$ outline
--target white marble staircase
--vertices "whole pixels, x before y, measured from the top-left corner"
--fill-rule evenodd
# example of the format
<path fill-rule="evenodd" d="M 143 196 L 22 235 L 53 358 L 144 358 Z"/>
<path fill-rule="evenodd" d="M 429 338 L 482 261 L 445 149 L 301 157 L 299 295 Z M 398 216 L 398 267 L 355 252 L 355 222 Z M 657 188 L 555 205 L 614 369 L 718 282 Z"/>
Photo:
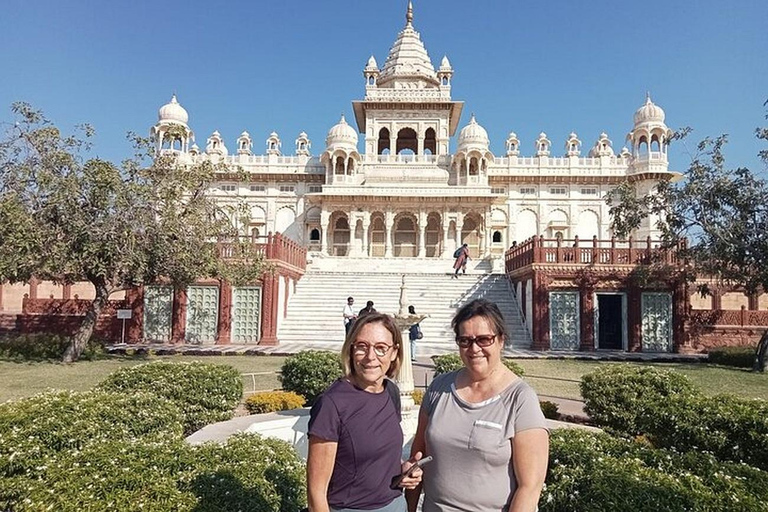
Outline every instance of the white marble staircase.
<path fill-rule="evenodd" d="M 433 269 L 433 273 L 414 272 L 410 273 L 387 272 L 388 268 L 374 268 L 368 272 L 349 272 L 345 267 L 344 272 L 310 269 L 298 283 L 287 309 L 288 313 L 279 325 L 278 336 L 281 344 L 301 344 L 308 347 L 329 348 L 340 347 L 344 336 L 342 312 L 348 296 L 354 296 L 356 311 L 364 307 L 367 300 L 373 300 L 378 311 L 392 313 L 398 312 L 402 276 L 405 275 L 408 302 L 415 306 L 417 313 L 431 315 L 421 323 L 424 338 L 419 342 L 418 356 L 455 351 L 454 336 L 450 326 L 450 321 L 457 308 L 469 300 L 482 297 L 497 303 L 507 321 L 510 338 L 507 344 L 509 348 L 520 349 L 530 348 L 530 336 L 522 322 L 517 302 L 504 275 L 484 273 L 481 265 L 454 280 L 445 269 Z M 352 267 L 357 263 L 349 262 Z"/>

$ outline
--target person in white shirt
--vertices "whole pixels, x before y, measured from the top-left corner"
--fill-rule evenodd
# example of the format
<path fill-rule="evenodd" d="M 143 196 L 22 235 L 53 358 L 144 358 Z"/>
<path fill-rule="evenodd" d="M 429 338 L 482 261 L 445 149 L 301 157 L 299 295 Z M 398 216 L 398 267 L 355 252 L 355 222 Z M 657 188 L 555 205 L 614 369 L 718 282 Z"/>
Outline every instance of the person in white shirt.
<path fill-rule="evenodd" d="M 345 328 L 345 332 L 347 335 L 350 331 L 355 320 L 356 320 L 357 316 L 353 309 L 354 302 L 354 298 L 351 296 L 347 298 L 347 303 L 344 307 L 343 312 L 343 319 Z"/>

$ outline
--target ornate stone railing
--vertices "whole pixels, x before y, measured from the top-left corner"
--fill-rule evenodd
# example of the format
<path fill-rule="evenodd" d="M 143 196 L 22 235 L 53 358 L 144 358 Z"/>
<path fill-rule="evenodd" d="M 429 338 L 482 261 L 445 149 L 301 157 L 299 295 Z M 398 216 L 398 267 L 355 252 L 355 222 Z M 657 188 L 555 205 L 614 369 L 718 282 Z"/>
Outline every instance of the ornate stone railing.
<path fill-rule="evenodd" d="M 22 302 L 22 314 L 27 315 L 77 316 L 84 316 L 93 302 L 92 300 L 80 299 L 67 299 L 37 298 L 33 299 L 25 296 Z M 129 308 L 125 300 L 111 300 L 106 303 L 101 312 L 101 315 L 112 316 L 116 316 L 116 309 Z"/>
<path fill-rule="evenodd" d="M 551 240 L 540 236 L 530 238 L 521 244 L 510 248 L 505 254 L 505 268 L 508 273 L 532 264 L 616 265 L 644 265 L 652 263 L 676 264 L 677 259 L 674 251 L 659 248 L 659 242 L 652 241 L 649 236 L 644 242 L 630 238 L 626 240 L 600 240 L 595 237 L 591 240 L 569 239 L 556 238 Z"/>
<path fill-rule="evenodd" d="M 720 309 L 712 310 L 708 310 L 694 309 L 690 311 L 689 318 L 690 323 L 696 325 L 719 326 L 737 326 L 741 327 L 750 326 L 768 327 L 768 311 L 749 310 L 743 305 L 740 310 L 724 310 Z"/>
<path fill-rule="evenodd" d="M 293 240 L 279 233 L 270 233 L 265 237 L 260 237 L 257 239 L 253 239 L 253 246 L 255 255 L 260 255 L 266 260 L 276 263 L 284 263 L 302 270 L 306 270 L 306 258 L 307 250 L 303 247 Z M 235 246 L 230 244 L 222 243 L 219 247 L 221 257 L 226 258 L 233 258 L 237 257 Z"/>

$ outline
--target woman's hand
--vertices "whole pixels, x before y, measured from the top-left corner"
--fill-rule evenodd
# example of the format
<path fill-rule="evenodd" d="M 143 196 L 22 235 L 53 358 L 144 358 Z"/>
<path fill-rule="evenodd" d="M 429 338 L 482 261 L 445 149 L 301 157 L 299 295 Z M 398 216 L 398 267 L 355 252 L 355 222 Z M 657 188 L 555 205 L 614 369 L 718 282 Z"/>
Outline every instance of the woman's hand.
<path fill-rule="evenodd" d="M 401 487 L 405 489 L 414 489 L 421 484 L 423 470 L 418 467 L 413 470 L 411 474 L 403 479 L 399 485 Z M 422 458 L 422 452 L 418 451 L 409 459 L 401 464 L 401 472 L 404 473 L 410 469 L 416 462 Z"/>

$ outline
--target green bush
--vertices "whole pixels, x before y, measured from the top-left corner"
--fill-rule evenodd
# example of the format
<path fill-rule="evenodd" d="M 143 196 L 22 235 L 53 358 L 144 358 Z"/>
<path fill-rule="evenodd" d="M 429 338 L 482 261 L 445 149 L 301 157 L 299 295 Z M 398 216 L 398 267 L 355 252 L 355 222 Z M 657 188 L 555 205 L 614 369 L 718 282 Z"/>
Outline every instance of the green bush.
<path fill-rule="evenodd" d="M 183 431 L 182 415 L 176 406 L 169 401 L 147 393 L 124 394 L 100 391 L 78 392 L 52 392 L 0 405 L 0 510 L 7 510 L 2 505 L 2 497 L 15 487 L 10 482 L 15 478 L 34 479 L 49 462 L 62 454 L 77 453 L 91 445 L 115 439 L 132 442 L 142 439 L 159 442 L 180 439 Z"/>
<path fill-rule="evenodd" d="M 444 373 L 447 373 L 461 369 L 464 365 L 459 354 L 452 353 L 432 357 L 435 366 L 434 377 Z M 519 376 L 523 376 L 525 372 L 523 368 L 513 360 L 504 358 L 502 361 L 505 366 Z"/>
<path fill-rule="evenodd" d="M 240 374 L 232 366 L 209 364 L 200 362 L 178 363 L 159 361 L 118 370 L 97 386 L 104 390 L 129 393 L 143 391 L 156 394 L 173 402 L 179 407 L 185 419 L 184 433 L 189 434 L 208 424 L 229 419 L 242 397 L 243 387 Z"/>
<path fill-rule="evenodd" d="M 579 429 L 560 429 L 552 432 L 550 438 L 550 462 L 545 486 L 540 502 L 540 510 L 544 512 L 567 511 L 571 512 L 632 510 L 637 512 L 680 511 L 743 512 L 768 510 L 768 473 L 746 465 L 719 461 L 710 454 L 695 452 L 682 454 L 672 451 L 653 448 L 645 444 L 601 434 L 590 433 Z"/>
<path fill-rule="evenodd" d="M 654 445 L 674 449 L 681 452 L 698 450 L 710 452 L 719 459 L 746 463 L 764 470 L 768 470 L 768 403 L 764 400 L 739 398 L 725 395 L 711 397 L 700 395 L 677 395 L 655 405 L 639 422 L 640 429 Z"/>
<path fill-rule="evenodd" d="M 51 333 L 13 334 L 0 335 L 0 358 L 22 361 L 33 361 L 60 360 L 70 342 L 70 337 Z M 104 354 L 103 342 L 91 339 L 85 348 L 80 358 L 82 360 L 90 360 Z"/>
<path fill-rule="evenodd" d="M 755 360 L 756 347 L 740 346 L 738 347 L 718 347 L 709 351 L 708 356 L 708 362 L 714 364 L 751 369 Z"/>
<path fill-rule="evenodd" d="M 546 418 L 555 420 L 559 419 L 560 416 L 558 411 L 559 407 L 556 403 L 549 401 L 540 401 L 540 407 L 545 417 Z"/>
<path fill-rule="evenodd" d="M 279 391 L 268 391 L 264 392 L 258 392 L 251 395 L 245 400 L 245 406 L 251 414 L 260 414 L 286 410 L 297 409 L 303 407 L 306 401 L 303 397 L 293 392 Z"/>
<path fill-rule="evenodd" d="M 638 419 L 649 413 L 650 409 L 670 396 L 695 394 L 694 387 L 687 377 L 681 374 L 659 369 L 649 366 L 611 365 L 597 370 L 582 377 L 581 386 L 581 394 L 585 402 L 585 411 L 596 424 L 609 429 L 632 436 L 642 433 L 638 425 Z"/>
<path fill-rule="evenodd" d="M 119 512 L 152 511 L 207 512 L 234 510 L 249 512 L 294 512 L 306 505 L 304 466 L 291 446 L 285 442 L 249 434 L 238 434 L 223 444 L 211 443 L 192 447 L 179 439 L 172 442 L 155 443 L 147 442 L 107 441 L 49 462 L 44 469 L 42 479 L 17 480 L 18 487 L 17 496 L 4 504 L 0 497 L 0 509 L 21 512 L 52 510 L 70 512 L 109 510 Z"/>
<path fill-rule="evenodd" d="M 294 392 L 305 397 L 308 405 L 312 405 L 318 396 L 336 380 L 343 376 L 342 365 L 338 354 L 333 352 L 309 350 L 288 357 L 282 366 L 280 378 L 284 390 Z"/>

